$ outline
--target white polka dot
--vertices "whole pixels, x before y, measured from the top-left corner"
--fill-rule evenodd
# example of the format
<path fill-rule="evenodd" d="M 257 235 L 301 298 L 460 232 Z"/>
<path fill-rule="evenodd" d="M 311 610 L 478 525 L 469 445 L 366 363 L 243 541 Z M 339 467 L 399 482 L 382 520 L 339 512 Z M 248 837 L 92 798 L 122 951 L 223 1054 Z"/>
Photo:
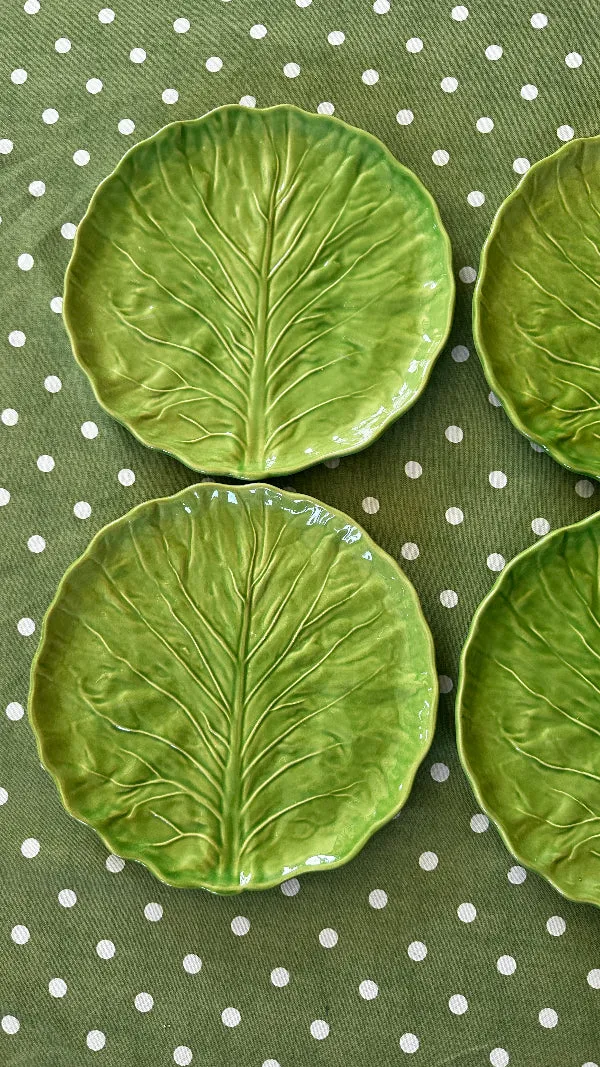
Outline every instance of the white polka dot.
<path fill-rule="evenodd" d="M 475 906 L 471 902 L 466 902 L 459 905 L 457 912 L 458 918 L 465 923 L 469 923 L 475 920 L 477 913 Z"/>
<path fill-rule="evenodd" d="M 463 21 L 467 19 L 468 15 L 468 7 L 461 5 L 453 7 L 451 14 L 452 19 L 456 21 Z"/>
<path fill-rule="evenodd" d="M 380 910 L 386 907 L 388 900 L 388 896 L 385 890 L 378 889 L 370 891 L 368 899 L 370 906 L 376 910 Z"/>
<path fill-rule="evenodd" d="M 130 60 L 134 63 L 139 64 L 144 62 L 146 58 L 146 53 L 144 49 L 139 47 L 134 47 L 130 52 L 129 56 Z"/>
<path fill-rule="evenodd" d="M 419 550 L 418 545 L 412 542 L 408 542 L 403 544 L 401 548 L 401 553 L 404 559 L 412 561 L 418 558 L 419 554 Z"/>
<path fill-rule="evenodd" d="M 30 933 L 28 928 L 24 925 L 18 924 L 13 927 L 11 931 L 11 938 L 15 944 L 22 945 L 27 943 L 30 938 Z"/>
<path fill-rule="evenodd" d="M 422 468 L 420 464 L 416 461 L 410 461 L 405 464 L 405 473 L 409 478 L 414 479 L 419 478 L 422 474 Z"/>
<path fill-rule="evenodd" d="M 39 0 L 26 0 L 23 6 L 24 11 L 28 14 L 34 14 L 38 13 L 40 9 L 40 5 Z"/>
<path fill-rule="evenodd" d="M 149 902 L 144 908 L 144 915 L 147 920 L 153 922 L 161 920 L 163 915 L 163 908 L 161 904 L 156 902 Z"/>
<path fill-rule="evenodd" d="M 449 160 L 449 154 L 446 150 L 438 149 L 433 152 L 432 156 L 432 160 L 436 166 L 443 166 L 447 164 Z"/>
<path fill-rule="evenodd" d="M 296 0 L 297 7 L 304 8 L 309 7 L 312 2 L 312 0 Z"/>
<path fill-rule="evenodd" d="M 84 519 L 89 518 L 92 509 L 89 503 L 85 501 L 78 501 L 74 506 L 73 510 L 74 514 L 77 518 Z"/>
<path fill-rule="evenodd" d="M 541 1026 L 545 1028 L 554 1028 L 558 1022 L 558 1016 L 556 1011 L 551 1008 L 544 1008 L 539 1013 L 538 1018 Z"/>
<path fill-rule="evenodd" d="M 33 553 L 39 553 L 43 552 L 46 546 L 46 540 L 40 535 L 32 535 L 27 542 L 28 549 Z"/>
<path fill-rule="evenodd" d="M 93 1051 L 99 1051 L 103 1049 L 106 1043 L 106 1036 L 101 1030 L 90 1030 L 86 1037 L 86 1043 L 88 1048 Z"/>
<path fill-rule="evenodd" d="M 457 605 L 459 597 L 456 591 L 448 589 L 441 591 L 439 599 L 443 606 L 449 608 L 453 608 Z"/>
<path fill-rule="evenodd" d="M 479 132 L 484 133 L 488 133 L 492 131 L 494 127 L 494 123 L 492 119 L 488 117 L 480 117 L 476 123 L 476 127 Z"/>
<path fill-rule="evenodd" d="M 514 161 L 512 166 L 514 171 L 518 174 L 525 174 L 530 167 L 530 161 L 525 157 L 517 157 Z"/>
<path fill-rule="evenodd" d="M 79 166 L 86 166 L 90 159 L 90 153 L 83 149 L 78 149 L 73 155 L 73 161 Z"/>
<path fill-rule="evenodd" d="M 96 438 L 99 432 L 98 427 L 95 422 L 91 421 L 85 421 L 81 426 L 81 432 L 85 439 L 91 439 L 89 440 Z"/>
<path fill-rule="evenodd" d="M 462 995 L 456 994 L 451 996 L 448 1002 L 448 1006 L 451 1012 L 456 1015 L 463 1015 L 468 1009 L 468 1004 L 467 999 Z"/>
<path fill-rule="evenodd" d="M 443 78 L 440 84 L 442 90 L 447 93 L 452 93 L 456 91 L 458 87 L 458 80 L 454 77 L 449 76 Z"/>
<path fill-rule="evenodd" d="M 49 108 L 44 110 L 42 114 L 42 118 L 44 123 L 50 125 L 55 124 L 59 118 L 59 114 L 57 110 L 53 108 Z"/>
<path fill-rule="evenodd" d="M 73 907 L 77 901 L 77 896 L 74 890 L 70 889 L 63 889 L 58 894 L 58 900 L 61 906 L 67 908 Z"/>
<path fill-rule="evenodd" d="M 202 960 L 196 953 L 188 953 L 183 960 L 183 969 L 189 974 L 195 974 L 199 973 L 202 967 Z"/>
<path fill-rule="evenodd" d="M 431 764 L 430 773 L 433 780 L 439 783 L 445 782 L 449 778 L 450 771 L 447 765 L 441 761 Z"/>
<path fill-rule="evenodd" d="M 57 53 L 62 54 L 68 53 L 71 49 L 71 43 L 69 39 L 63 37 L 55 40 L 55 49 Z"/>
<path fill-rule="evenodd" d="M 28 190 L 31 195 L 35 197 L 39 197 L 43 196 L 46 190 L 46 187 L 44 182 L 40 180 L 36 180 L 29 183 Z"/>
<path fill-rule="evenodd" d="M 0 506 L 5 506 L 10 502 L 11 496 L 10 492 L 4 488 L 0 488 Z"/>
<path fill-rule="evenodd" d="M 250 107 L 256 107 L 256 97 L 250 95 L 246 95 L 241 97 L 239 102 L 241 106 Z"/>
<path fill-rule="evenodd" d="M 505 473 L 501 471 L 492 471 L 489 475 L 489 482 L 492 487 L 497 488 L 504 488 L 507 483 L 507 477 Z"/>
<path fill-rule="evenodd" d="M 365 1000 L 372 1000 L 377 997 L 379 990 L 377 983 L 371 980 L 363 980 L 359 986 L 359 995 Z"/>
<path fill-rule="evenodd" d="M 546 518 L 538 517 L 533 520 L 531 524 L 531 528 L 536 535 L 542 536 L 548 533 L 550 529 L 550 524 Z"/>
<path fill-rule="evenodd" d="M 15 409 L 9 408 L 5 408 L 2 412 L 0 416 L 2 423 L 7 426 L 13 426 L 17 424 L 19 418 L 18 413 Z"/>
<path fill-rule="evenodd" d="M 271 972 L 271 981 L 274 986 L 280 988 L 286 986 L 290 980 L 289 972 L 285 968 L 279 967 L 273 969 Z"/>
<path fill-rule="evenodd" d="M 35 632 L 36 626 L 34 620 L 29 617 L 22 617 L 17 624 L 17 630 L 21 636 L 31 636 Z"/>
<path fill-rule="evenodd" d="M 465 283 L 470 284 L 474 282 L 477 276 L 476 270 L 471 266 L 463 266 L 459 271 L 459 279 Z"/>
<path fill-rule="evenodd" d="M 327 39 L 329 44 L 333 46 L 338 46 L 344 43 L 345 39 L 345 35 L 341 30 L 337 30 L 329 33 Z M 264 34 L 259 35 L 264 37 Z"/>
<path fill-rule="evenodd" d="M 19 85 L 24 83 L 28 78 L 27 71 L 22 68 L 18 68 L 13 70 L 11 74 L 11 81 L 15 84 Z"/>
<path fill-rule="evenodd" d="M 510 868 L 507 875 L 508 879 L 511 884 L 518 885 L 522 884 L 527 879 L 527 872 L 521 865 L 515 865 Z"/>
<path fill-rule="evenodd" d="M 565 125 L 558 126 L 557 131 L 557 136 L 560 140 L 564 142 L 569 141 L 574 137 L 574 129 L 569 125 Z"/>
<path fill-rule="evenodd" d="M 280 887 L 281 892 L 287 897 L 293 897 L 300 891 L 300 881 L 296 878 L 291 878 L 281 884 Z"/>
<path fill-rule="evenodd" d="M 190 28 L 190 21 L 186 18 L 177 18 L 173 24 L 173 28 L 176 33 L 181 34 L 188 32 Z"/>
<path fill-rule="evenodd" d="M 27 271 L 31 270 L 34 264 L 34 260 L 32 256 L 28 253 L 23 253 L 19 255 L 17 260 L 18 266 L 22 271 Z"/>
<path fill-rule="evenodd" d="M 491 45 L 485 48 L 485 52 L 486 58 L 491 61 L 496 61 L 501 58 L 503 54 L 503 50 L 501 46 L 497 45 Z"/>
<path fill-rule="evenodd" d="M 374 497 L 369 496 L 362 499 L 362 507 L 365 512 L 370 515 L 376 514 L 380 508 L 380 504 L 378 499 Z"/>
<path fill-rule="evenodd" d="M 373 11 L 377 14 L 385 14 L 389 12 L 390 8 L 390 0 L 374 0 L 373 7 Z"/>
<path fill-rule="evenodd" d="M 7 1034 L 16 1034 L 20 1028 L 20 1022 L 14 1015 L 6 1015 L 2 1017 L 0 1024 L 3 1031 Z"/>
<path fill-rule="evenodd" d="M 224 1009 L 221 1015 L 222 1021 L 225 1026 L 232 1028 L 238 1025 L 241 1019 L 241 1015 L 238 1009 L 229 1006 L 228 1008 Z"/>
<path fill-rule="evenodd" d="M 338 942 L 338 934 L 333 928 L 323 928 L 319 934 L 319 941 L 322 947 L 329 948 L 335 947 Z"/>
<path fill-rule="evenodd" d="M 588 972 L 587 977 L 587 982 L 590 987 L 594 989 L 600 989 L 600 968 L 594 968 Z"/>
<path fill-rule="evenodd" d="M 187 1067 L 192 1062 L 193 1056 L 192 1050 L 187 1046 L 180 1045 L 175 1048 L 173 1054 L 173 1061 L 180 1067 Z"/>
<path fill-rule="evenodd" d="M 402 109 L 397 112 L 396 118 L 397 122 L 401 125 L 410 125 L 414 119 L 414 115 L 411 109 Z"/>
<path fill-rule="evenodd" d="M 419 858 L 419 866 L 425 871 L 432 871 L 437 868 L 439 861 L 437 854 L 431 851 L 424 851 Z"/>
<path fill-rule="evenodd" d="M 313 1037 L 318 1040 L 322 1040 L 328 1037 L 330 1030 L 329 1024 L 326 1021 L 318 1019 L 313 1021 L 310 1025 L 310 1032 Z"/>
<path fill-rule="evenodd" d="M 0 805 L 4 805 L 7 802 L 8 798 L 8 793 L 6 789 L 2 787 L 0 787 Z"/>
<path fill-rule="evenodd" d="M 415 1034 L 407 1032 L 400 1037 L 400 1048 L 404 1053 L 411 1054 L 417 1052 L 419 1048 L 419 1039 Z"/>
<path fill-rule="evenodd" d="M 98 14 L 98 18 L 101 23 L 105 24 L 109 24 L 113 22 L 115 18 L 115 14 L 113 10 L 109 8 L 102 8 Z"/>
<path fill-rule="evenodd" d="M 427 957 L 427 947 L 423 942 L 417 941 L 412 941 L 408 947 L 407 952 L 410 959 L 416 962 L 421 962 Z"/>
<path fill-rule="evenodd" d="M 517 964 L 514 958 L 509 955 L 503 955 L 497 959 L 497 969 L 500 974 L 507 976 L 513 975 L 517 968 Z"/>
<path fill-rule="evenodd" d="M 556 915 L 549 918 L 546 923 L 546 928 L 548 933 L 556 937 L 561 936 L 565 933 L 566 927 L 566 921 L 560 916 Z"/>
<path fill-rule="evenodd" d="M 122 486 L 128 487 L 132 485 L 135 481 L 135 475 L 132 470 L 127 468 L 122 468 L 118 473 L 118 480 Z"/>
<path fill-rule="evenodd" d="M 267 34 L 267 28 L 262 24 L 254 24 L 250 29 L 249 33 L 252 38 L 258 40 L 264 38 Z"/>
<path fill-rule="evenodd" d="M 464 518 L 464 514 L 461 509 L 455 506 L 452 506 L 446 510 L 445 515 L 446 521 L 450 524 L 457 525 L 463 522 Z"/>
<path fill-rule="evenodd" d="M 19 702 L 12 701 L 6 706 L 5 713 L 8 719 L 12 721 L 17 721 L 23 718 L 24 714 L 24 708 Z"/>
<path fill-rule="evenodd" d="M 291 78 L 295 78 L 300 74 L 301 70 L 300 66 L 296 63 L 291 62 L 285 64 L 283 68 L 283 72 L 286 77 Z"/>
<path fill-rule="evenodd" d="M 19 330 L 14 330 L 9 333 L 8 338 L 9 344 L 14 347 L 18 348 L 24 345 L 26 341 L 26 337 L 25 333 Z"/>
<path fill-rule="evenodd" d="M 530 22 L 532 27 L 538 29 L 545 28 L 548 23 L 548 19 L 546 15 L 542 13 L 536 13 L 531 16 Z"/>
<path fill-rule="evenodd" d="M 86 83 L 86 88 L 89 94 L 95 95 L 101 92 L 103 88 L 103 84 L 101 80 L 97 78 L 90 78 Z"/>
<path fill-rule="evenodd" d="M 10 154 L 12 151 L 14 146 L 11 140 L 7 138 L 0 138 L 0 154 Z"/>
<path fill-rule="evenodd" d="M 334 104 L 328 101 L 320 102 L 317 108 L 317 113 L 323 115 L 333 115 L 335 110 Z"/>
<path fill-rule="evenodd" d="M 177 90 L 173 88 L 166 88 L 162 93 L 162 99 L 164 103 L 169 104 L 176 104 L 179 98 L 179 94 Z"/>
<path fill-rule="evenodd" d="M 63 298 L 60 296 L 56 296 L 51 299 L 50 304 L 51 309 L 54 313 L 58 314 L 62 313 L 63 305 Z"/>
<path fill-rule="evenodd" d="M 509 1061 L 509 1055 L 504 1049 L 497 1047 L 490 1052 L 489 1060 L 492 1067 L 508 1067 Z"/>
<path fill-rule="evenodd" d="M 262 1062 L 262 1067 L 281 1067 L 280 1062 L 274 1059 L 270 1058 Z M 295 1 L 298 2 L 298 0 Z"/>
<path fill-rule="evenodd" d="M 475 813 L 470 820 L 470 826 L 472 831 L 478 834 L 485 832 L 489 827 L 489 818 L 484 813 Z"/>
<path fill-rule="evenodd" d="M 499 572 L 504 568 L 506 561 L 502 555 L 498 553 L 490 553 L 487 558 L 487 567 L 494 572 Z"/>
<path fill-rule="evenodd" d="M 122 871 L 125 865 L 125 861 L 120 857 L 113 854 L 109 854 L 105 861 L 105 866 L 108 871 L 112 873 L 118 873 Z"/>
<path fill-rule="evenodd" d="M 453 687 L 453 683 L 452 679 L 448 676 L 441 674 L 438 677 L 440 693 L 446 694 L 452 691 Z"/>
<path fill-rule="evenodd" d="M 461 427 L 454 425 L 449 425 L 445 431 L 445 436 L 448 441 L 452 443 L 459 443 L 463 440 L 464 434 Z"/>
<path fill-rule="evenodd" d="M 101 939 L 96 946 L 96 954 L 102 959 L 108 960 L 114 957 L 116 950 L 114 943 L 108 939 Z"/>
<path fill-rule="evenodd" d="M 118 131 L 123 135 L 129 135 L 134 132 L 135 128 L 135 123 L 130 119 L 121 119 L 118 123 Z"/>
<path fill-rule="evenodd" d="M 415 54 L 421 52 L 423 48 L 423 42 L 419 37 L 414 37 L 409 39 L 406 43 L 406 48 L 409 53 Z"/>
<path fill-rule="evenodd" d="M 595 490 L 595 487 L 593 483 L 587 479 L 580 479 L 575 485 L 575 491 L 577 495 L 583 498 L 588 498 L 592 496 Z"/>
<path fill-rule="evenodd" d="M 61 227 L 61 234 L 65 239 L 70 240 L 74 239 L 76 232 L 76 226 L 70 222 L 65 222 Z"/>
<path fill-rule="evenodd" d="M 41 454 L 38 458 L 36 462 L 38 469 L 42 472 L 46 473 L 50 472 L 54 469 L 55 465 L 54 458 L 46 454 Z"/>
<path fill-rule="evenodd" d="M 51 996 L 55 998 L 60 998 L 64 997 L 67 991 L 67 984 L 62 978 L 54 978 L 49 981 L 48 989 Z"/>
<path fill-rule="evenodd" d="M 575 69 L 581 66 L 583 61 L 583 57 L 577 52 L 570 52 L 565 58 L 565 64 L 570 68 Z"/>
<path fill-rule="evenodd" d="M 521 97 L 526 100 L 533 100 L 537 98 L 538 94 L 538 90 L 536 86 L 532 84 L 528 83 L 523 85 L 521 89 Z"/>
<path fill-rule="evenodd" d="M 470 354 L 469 349 L 463 345 L 459 345 L 454 347 L 451 351 L 451 355 L 453 360 L 458 363 L 464 362 L 468 359 Z"/>
<path fill-rule="evenodd" d="M 247 934 L 250 928 L 250 922 L 245 916 L 236 916 L 231 922 L 231 930 L 235 935 L 240 936 Z"/>
<path fill-rule="evenodd" d="M 146 1013 L 152 1010 L 154 1003 L 152 995 L 146 992 L 142 992 L 135 995 L 134 1003 L 137 1010 L 141 1013 Z"/>
<path fill-rule="evenodd" d="M 377 83 L 379 79 L 379 75 L 378 71 L 372 68 L 370 68 L 362 72 L 361 78 L 364 84 L 369 85 L 373 85 Z"/>
<path fill-rule="evenodd" d="M 485 196 L 483 192 L 478 190 L 474 190 L 468 193 L 467 200 L 470 206 L 475 207 L 479 207 L 483 205 L 485 201 Z"/>

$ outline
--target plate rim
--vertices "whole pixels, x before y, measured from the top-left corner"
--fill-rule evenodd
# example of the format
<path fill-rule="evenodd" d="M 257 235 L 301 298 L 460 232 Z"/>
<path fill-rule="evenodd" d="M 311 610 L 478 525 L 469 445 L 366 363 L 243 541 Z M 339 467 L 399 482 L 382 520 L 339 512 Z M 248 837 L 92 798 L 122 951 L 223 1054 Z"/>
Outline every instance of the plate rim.
<path fill-rule="evenodd" d="M 586 467 L 575 465 L 566 451 L 558 445 L 549 445 L 545 437 L 527 428 L 510 399 L 498 384 L 482 335 L 481 310 L 481 293 L 483 281 L 488 267 L 488 258 L 490 246 L 498 234 L 504 211 L 519 197 L 524 185 L 531 181 L 529 176 L 543 169 L 548 162 L 562 155 L 567 155 L 575 148 L 587 142 L 597 142 L 600 146 L 600 134 L 574 138 L 532 164 L 514 188 L 501 203 L 495 214 L 480 253 L 478 274 L 473 295 L 472 312 L 472 325 L 473 339 L 487 382 L 501 401 L 502 407 L 517 430 L 528 440 L 539 444 L 547 454 L 567 470 L 600 479 L 600 457 L 596 463 Z"/>
<path fill-rule="evenodd" d="M 142 501 L 124 514 L 101 527 L 88 542 L 83 551 L 65 570 L 45 611 L 38 644 L 31 663 L 27 703 L 27 718 L 34 737 L 39 761 L 54 783 L 65 811 L 79 823 L 89 827 L 102 841 L 111 853 L 139 863 L 153 874 L 161 883 L 177 888 L 207 891 L 219 896 L 232 896 L 248 890 L 258 892 L 274 888 L 293 877 L 332 870 L 345 865 L 359 853 L 374 834 L 397 815 L 409 799 L 416 775 L 431 747 L 436 731 L 439 700 L 439 685 L 433 636 L 415 587 L 394 557 L 381 548 L 361 525 L 344 512 L 304 493 L 296 493 L 262 482 L 256 482 L 233 485 L 208 479 L 202 482 L 188 485 L 174 493 Z M 113 848 L 109 834 L 101 831 L 92 823 L 74 812 L 64 792 L 62 781 L 46 763 L 43 752 L 42 735 L 36 724 L 33 708 L 38 664 L 45 641 L 49 622 L 60 599 L 67 581 L 105 534 L 129 523 L 138 513 L 151 506 L 175 501 L 199 486 L 215 489 L 228 489 L 235 492 L 247 492 L 258 489 L 271 491 L 293 499 L 305 500 L 351 522 L 360 532 L 367 546 L 390 563 L 406 586 L 427 646 L 428 662 L 432 686 L 429 736 L 418 759 L 410 768 L 398 804 L 380 820 L 366 821 L 364 834 L 354 848 L 327 865 L 301 866 L 298 870 L 257 885 L 232 885 L 226 889 L 216 889 L 201 884 L 190 886 L 165 878 L 153 862 L 139 859 L 133 851 Z"/>
<path fill-rule="evenodd" d="M 487 814 L 497 829 L 504 844 L 513 857 L 527 869 L 541 876 L 566 899 L 576 903 L 584 903 L 600 907 L 600 893 L 597 901 L 586 895 L 565 891 L 556 879 L 550 876 L 543 865 L 523 856 L 522 852 L 512 844 L 510 831 L 504 826 L 502 818 L 495 814 L 491 805 L 484 801 L 477 779 L 466 753 L 463 732 L 462 700 L 467 676 L 466 662 L 470 647 L 476 637 L 481 618 L 489 604 L 499 590 L 507 575 L 511 573 L 522 560 L 534 554 L 553 539 L 557 540 L 567 532 L 593 524 L 594 520 L 600 521 L 600 510 L 573 523 L 563 525 L 545 535 L 512 558 L 502 571 L 474 612 L 460 656 L 455 708 L 456 745 L 461 764 L 473 793 L 483 812 Z"/>
<path fill-rule="evenodd" d="M 229 477 L 255 484 L 265 477 L 282 477 L 308 469 L 331 458 L 343 457 L 359 453 L 377 441 L 388 428 L 418 401 L 427 387 L 434 367 L 446 344 L 453 324 L 456 299 L 456 283 L 454 275 L 452 245 L 435 198 L 417 175 L 394 155 L 384 142 L 368 131 L 349 123 L 335 116 L 312 113 L 294 104 L 280 103 L 269 107 L 249 109 L 241 104 L 225 104 L 211 109 L 201 116 L 169 122 L 130 147 L 97 186 L 77 227 L 72 250 L 64 275 L 62 316 L 73 357 L 85 376 L 101 409 L 122 426 L 144 447 L 173 458 L 195 473 L 206 473 L 216 477 Z M 316 124 L 324 125 L 333 122 L 376 143 L 394 165 L 402 170 L 414 183 L 420 196 L 430 205 L 442 241 L 445 267 L 448 277 L 449 289 L 446 320 L 441 338 L 434 350 L 420 386 L 401 410 L 391 412 L 381 426 L 365 442 L 342 449 L 335 448 L 322 454 L 316 460 L 278 464 L 269 470 L 263 469 L 260 474 L 246 477 L 224 464 L 214 465 L 206 469 L 191 465 L 178 452 L 150 444 L 126 421 L 115 413 L 100 396 L 96 383 L 84 365 L 78 353 L 75 328 L 70 324 L 71 278 L 81 239 L 81 229 L 94 211 L 97 200 L 106 184 L 118 175 L 128 159 L 137 150 L 177 126 L 197 125 L 216 113 L 249 111 L 256 113 L 287 111 L 309 117 Z"/>

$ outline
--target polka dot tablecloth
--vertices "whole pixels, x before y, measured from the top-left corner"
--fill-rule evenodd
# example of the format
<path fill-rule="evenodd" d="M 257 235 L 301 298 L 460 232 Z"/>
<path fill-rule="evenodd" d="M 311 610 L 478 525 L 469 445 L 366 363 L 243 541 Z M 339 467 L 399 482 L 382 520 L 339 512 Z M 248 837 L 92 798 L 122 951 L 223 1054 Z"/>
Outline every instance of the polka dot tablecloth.
<path fill-rule="evenodd" d="M 541 0 L 469 0 L 468 6 L 433 0 L 117 0 L 113 9 L 85 0 L 3 0 L 0 69 L 0 524 L 2 552 L 0 779 L 0 1063 L 5 1067 L 167 1067 L 172 1063 L 197 1067 L 397 1067 L 408 1062 L 433 1067 L 593 1067 L 600 1062 L 600 915 L 593 907 L 573 905 L 514 861 L 477 805 L 458 763 L 452 722 L 458 657 L 473 611 L 510 558 L 557 526 L 582 518 L 597 507 L 597 485 L 564 470 L 515 431 L 486 383 L 471 339 L 470 308 L 480 249 L 495 211 L 532 163 L 575 136 L 598 133 L 598 7 L 593 1 Z M 192 484 L 193 472 L 140 444 L 102 411 L 71 355 L 61 316 L 63 277 L 78 224 L 94 189 L 131 145 L 171 120 L 191 118 L 225 102 L 254 107 L 286 102 L 342 118 L 375 134 L 432 189 L 452 238 L 458 303 L 451 338 L 419 403 L 365 452 L 282 481 L 352 514 L 402 565 L 418 590 L 436 642 L 441 691 L 438 732 L 406 807 L 345 869 L 294 879 L 269 892 L 227 898 L 165 887 L 140 866 L 108 854 L 95 834 L 63 812 L 53 783 L 41 768 L 25 713 L 29 671 L 46 608 L 65 569 L 100 527 L 142 501 Z"/>

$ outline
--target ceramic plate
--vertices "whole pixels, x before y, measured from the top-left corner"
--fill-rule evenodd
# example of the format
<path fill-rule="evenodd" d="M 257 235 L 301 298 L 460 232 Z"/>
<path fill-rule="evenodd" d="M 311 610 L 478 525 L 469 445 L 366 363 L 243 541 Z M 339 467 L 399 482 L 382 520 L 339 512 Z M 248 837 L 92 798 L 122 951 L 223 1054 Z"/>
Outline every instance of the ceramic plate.
<path fill-rule="evenodd" d="M 432 197 L 377 139 L 336 119 L 282 106 L 261 110 L 228 105 L 194 121 L 174 123 L 132 149 L 95 194 L 78 232 L 66 279 L 64 314 L 75 356 L 89 376 L 100 403 L 146 444 L 168 451 L 191 468 L 250 480 L 297 470 L 332 456 L 362 449 L 418 398 L 449 330 L 454 294 L 450 246 Z"/>
<path fill-rule="evenodd" d="M 65 576 L 47 616 L 32 673 L 30 712 L 43 762 L 56 779 L 67 810 L 95 828 L 114 853 L 143 861 L 159 878 L 175 885 L 226 893 L 272 886 L 296 873 L 337 866 L 352 857 L 376 829 L 393 816 L 406 801 L 416 769 L 431 744 L 438 689 L 432 642 L 413 587 L 395 563 L 348 517 L 313 500 L 261 485 L 231 488 L 203 482 L 172 497 L 143 504 L 99 533 Z"/>
<path fill-rule="evenodd" d="M 600 137 L 572 141 L 553 155 L 535 164 L 500 208 L 483 251 L 474 304 L 474 338 L 489 381 L 518 430 L 546 448 L 551 455 L 566 467 L 600 477 L 600 364 L 598 358 L 600 334 Z"/>
<path fill-rule="evenodd" d="M 477 612 L 462 657 L 457 707 L 458 742 L 462 760 L 481 804 L 498 825 L 508 847 L 525 864 L 546 876 L 566 897 L 600 905 L 600 598 L 598 579 L 600 571 L 600 514 L 555 532 L 517 557 L 505 570 Z"/>

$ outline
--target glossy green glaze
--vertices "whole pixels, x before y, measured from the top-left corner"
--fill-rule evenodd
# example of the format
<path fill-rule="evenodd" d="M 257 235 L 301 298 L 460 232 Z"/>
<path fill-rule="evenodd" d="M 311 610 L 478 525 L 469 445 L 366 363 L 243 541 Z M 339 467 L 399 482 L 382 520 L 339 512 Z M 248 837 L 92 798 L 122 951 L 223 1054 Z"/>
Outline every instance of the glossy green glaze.
<path fill-rule="evenodd" d="M 226 893 L 273 886 L 293 874 L 341 864 L 353 856 L 375 830 L 394 815 L 407 799 L 416 769 L 430 745 L 435 722 L 437 687 L 432 641 L 413 588 L 398 566 L 348 517 L 313 500 L 261 485 L 230 487 L 203 482 L 172 497 L 145 503 L 100 532 L 65 576 L 47 616 L 32 673 L 30 713 L 43 763 L 55 777 L 68 811 L 93 826 L 116 854 L 140 860 L 168 883 Z"/>
<path fill-rule="evenodd" d="M 457 703 L 458 749 L 480 804 L 496 822 L 508 847 L 523 863 L 541 873 L 568 898 L 600 905 L 600 598 L 598 580 L 600 569 L 600 515 L 594 515 L 575 525 L 555 531 L 512 561 L 477 611 L 462 655 Z"/>
<path fill-rule="evenodd" d="M 600 436 L 598 432 L 600 397 L 600 137 L 572 141 L 551 156 L 534 165 L 499 210 L 483 250 L 474 303 L 474 337 L 488 380 L 517 429 L 546 448 L 557 461 L 575 470 L 600 477 Z"/>
<path fill-rule="evenodd" d="M 227 105 L 197 120 L 174 123 L 132 149 L 96 192 L 80 226 L 66 278 L 64 315 L 76 358 L 90 378 L 99 402 L 146 444 L 168 451 L 191 468 L 248 480 L 295 471 L 331 456 L 361 450 L 418 398 L 447 335 L 453 310 L 454 288 L 449 241 L 432 198 L 417 179 L 374 137 L 335 119 L 283 106 L 262 110 Z"/>

